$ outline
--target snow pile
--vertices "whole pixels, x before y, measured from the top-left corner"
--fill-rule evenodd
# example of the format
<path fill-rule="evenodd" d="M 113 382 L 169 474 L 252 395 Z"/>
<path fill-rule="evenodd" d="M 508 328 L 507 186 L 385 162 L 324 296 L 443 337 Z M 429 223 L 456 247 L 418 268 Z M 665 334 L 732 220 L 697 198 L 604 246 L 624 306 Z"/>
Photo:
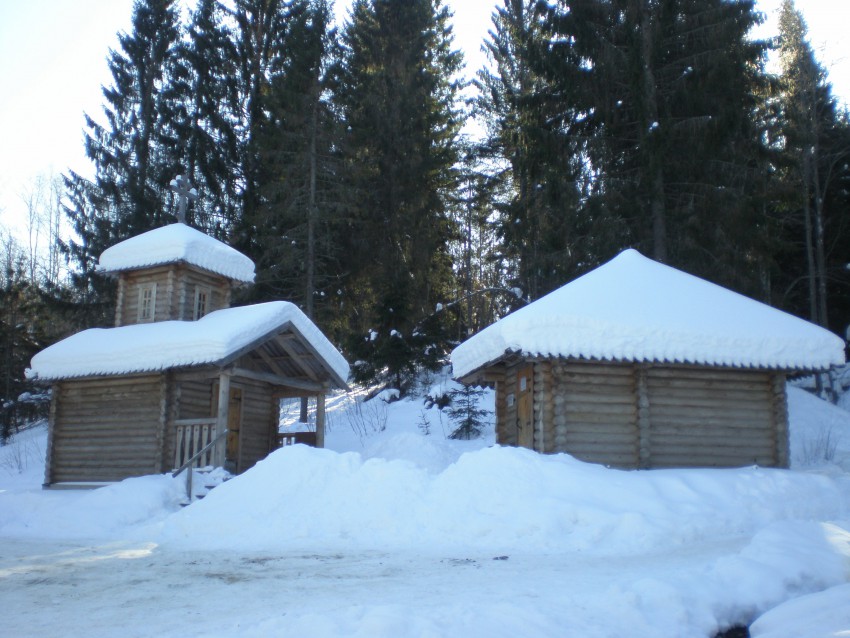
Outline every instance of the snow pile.
<path fill-rule="evenodd" d="M 824 329 L 711 283 L 649 259 L 634 250 L 626 250 L 611 261 L 493 324 L 456 348 L 451 356 L 455 377 L 462 377 L 500 358 L 509 352 L 520 352 L 528 356 L 571 357 L 604 360 L 648 361 L 726 366 L 798 369 L 824 369 L 844 362 L 844 341 Z"/>
<path fill-rule="evenodd" d="M 184 262 L 244 283 L 253 283 L 255 276 L 255 265 L 249 258 L 231 247 L 193 228 L 181 223 L 177 223 L 152 230 L 119 243 L 105 250 L 100 257 L 97 269 L 102 272 L 114 272 L 148 267 L 179 262 Z"/>
<path fill-rule="evenodd" d="M 762 616 L 750 627 L 750 635 L 754 638 L 834 638 L 850 635 L 850 584 L 843 584 L 819 593 L 806 595 L 791 600 L 773 609 Z"/>
<path fill-rule="evenodd" d="M 316 326 L 294 304 L 279 301 L 215 311 L 196 321 L 167 321 L 105 329 L 90 329 L 72 336 L 49 347 L 33 357 L 28 377 L 46 380 L 85 376 L 157 371 L 175 367 L 218 363 L 260 338 L 289 328 L 300 334 L 327 363 L 338 384 L 344 385 L 349 373 L 348 363 Z"/>
<path fill-rule="evenodd" d="M 787 385 L 790 434 L 791 467 L 797 469 L 828 466 L 833 465 L 845 471 L 850 471 L 850 413 L 818 398 L 809 392 Z"/>
<path fill-rule="evenodd" d="M 95 490 L 87 491 L 50 491 L 34 493 L 30 491 L 0 491 L 0 537 L 112 539 L 136 535 L 146 527 L 163 520 L 178 509 L 185 495 L 185 481 L 163 475 L 133 478 Z"/>
<path fill-rule="evenodd" d="M 578 461 L 567 455 L 544 456 L 522 449 L 494 447 L 465 454 L 442 472 L 433 474 L 407 461 L 379 459 L 296 446 L 275 452 L 250 471 L 215 489 L 207 498 L 167 520 L 163 541 L 197 548 L 281 551 L 295 547 L 392 548 L 444 551 L 448 548 L 500 552 L 522 547 L 539 551 L 578 552 L 600 555 L 633 555 L 754 532 L 774 522 L 789 519 L 819 519 L 850 512 L 850 480 L 764 469 L 619 471 Z"/>

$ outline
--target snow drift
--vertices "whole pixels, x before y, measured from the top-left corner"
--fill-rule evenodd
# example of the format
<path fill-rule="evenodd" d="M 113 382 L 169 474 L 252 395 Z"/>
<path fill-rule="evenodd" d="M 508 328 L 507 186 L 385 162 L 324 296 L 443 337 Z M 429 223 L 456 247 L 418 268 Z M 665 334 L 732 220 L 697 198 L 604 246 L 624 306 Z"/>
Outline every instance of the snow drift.
<path fill-rule="evenodd" d="M 572 551 L 603 555 L 625 555 L 658 551 L 704 541 L 751 534 L 772 523 L 786 519 L 823 520 L 850 511 L 850 480 L 768 469 L 618 471 L 578 461 L 567 455 L 542 456 L 523 449 L 495 447 L 465 454 L 442 472 L 431 473 L 407 461 L 372 458 L 364 461 L 360 455 L 295 446 L 275 452 L 250 471 L 215 489 L 206 499 L 167 519 L 161 541 L 196 548 L 282 551 L 286 549 L 329 545 L 362 549 L 408 548 L 423 551 L 453 548 L 497 552 L 521 547 L 541 551 Z"/>

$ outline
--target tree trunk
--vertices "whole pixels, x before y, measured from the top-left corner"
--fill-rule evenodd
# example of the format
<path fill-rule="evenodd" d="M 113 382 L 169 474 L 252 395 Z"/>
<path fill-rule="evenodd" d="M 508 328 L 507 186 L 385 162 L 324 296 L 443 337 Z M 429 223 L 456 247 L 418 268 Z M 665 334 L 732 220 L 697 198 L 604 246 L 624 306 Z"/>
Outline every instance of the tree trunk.
<path fill-rule="evenodd" d="M 667 261 L 667 239 L 664 180 L 661 160 L 658 156 L 659 150 L 655 138 L 658 134 L 658 110 L 656 84 L 653 68 L 653 38 L 650 9 L 646 0 L 640 0 L 639 8 L 640 14 L 642 68 L 643 72 L 642 79 L 643 100 L 646 117 L 643 128 L 642 135 L 647 165 L 647 174 L 649 185 L 649 204 L 652 232 L 653 258 L 663 263 Z"/>

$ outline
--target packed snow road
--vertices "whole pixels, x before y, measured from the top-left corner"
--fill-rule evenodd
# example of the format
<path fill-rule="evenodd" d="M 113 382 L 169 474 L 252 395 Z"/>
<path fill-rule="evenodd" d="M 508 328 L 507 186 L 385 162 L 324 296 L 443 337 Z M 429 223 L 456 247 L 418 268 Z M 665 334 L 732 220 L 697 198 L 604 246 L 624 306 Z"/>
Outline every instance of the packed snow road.
<path fill-rule="evenodd" d="M 659 625 L 669 627 L 673 636 L 682 630 L 702 626 L 708 636 L 714 628 L 713 609 L 694 607 L 677 592 L 678 584 L 707 577 L 720 557 L 734 555 L 743 545 L 742 539 L 660 555 L 603 559 L 578 555 L 517 553 L 511 555 L 417 554 L 365 552 L 349 555 L 334 552 L 285 554 L 171 551 L 146 542 L 97 544 L 5 539 L 0 560 L 0 595 L 6 611 L 0 618 L 0 635 L 31 637 L 82 635 L 91 637 L 176 636 L 575 636 L 654 635 Z"/>

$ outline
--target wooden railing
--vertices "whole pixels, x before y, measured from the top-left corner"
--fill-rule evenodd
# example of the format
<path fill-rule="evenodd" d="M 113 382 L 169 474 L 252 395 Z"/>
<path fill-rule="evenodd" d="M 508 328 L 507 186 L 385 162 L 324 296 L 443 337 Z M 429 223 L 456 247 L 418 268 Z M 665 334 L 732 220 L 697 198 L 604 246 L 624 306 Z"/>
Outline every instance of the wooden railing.
<path fill-rule="evenodd" d="M 172 472 L 172 477 L 176 478 L 183 471 L 187 471 L 186 487 L 188 503 L 191 503 L 193 499 L 193 491 L 192 487 L 193 483 L 194 467 L 205 454 L 209 454 L 211 459 L 213 457 L 214 449 L 218 443 L 225 440 L 227 429 L 212 438 L 207 444 L 196 451 L 194 455 L 188 458 L 182 465 Z M 207 465 L 200 465 L 201 468 Z"/>
<path fill-rule="evenodd" d="M 293 432 L 289 433 L 277 433 L 277 447 L 279 448 L 291 445 L 300 444 L 304 444 L 313 447 L 317 447 L 316 432 Z"/>
<path fill-rule="evenodd" d="M 179 468 L 185 464 L 189 458 L 195 458 L 194 467 L 205 467 L 215 464 L 214 451 L 208 444 L 212 441 L 215 435 L 216 419 L 211 417 L 206 419 L 183 419 L 175 421 L 176 429 L 175 454 L 173 468 Z M 204 454 L 196 454 L 203 448 L 208 448 Z"/>

